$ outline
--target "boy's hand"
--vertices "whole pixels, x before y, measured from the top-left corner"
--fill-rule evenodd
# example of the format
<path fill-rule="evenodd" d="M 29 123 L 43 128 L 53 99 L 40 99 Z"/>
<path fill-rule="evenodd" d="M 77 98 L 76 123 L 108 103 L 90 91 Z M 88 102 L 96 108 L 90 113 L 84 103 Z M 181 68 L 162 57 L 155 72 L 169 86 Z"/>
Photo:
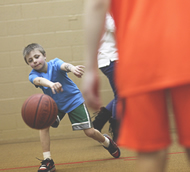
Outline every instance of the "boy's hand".
<path fill-rule="evenodd" d="M 84 70 L 82 70 L 86 67 L 82 65 L 77 65 L 79 66 L 72 66 L 71 71 L 73 74 L 79 78 L 81 78 L 84 73 Z"/>
<path fill-rule="evenodd" d="M 50 87 L 54 95 L 55 94 L 63 91 L 62 85 L 58 82 L 54 83 L 52 83 Z"/>

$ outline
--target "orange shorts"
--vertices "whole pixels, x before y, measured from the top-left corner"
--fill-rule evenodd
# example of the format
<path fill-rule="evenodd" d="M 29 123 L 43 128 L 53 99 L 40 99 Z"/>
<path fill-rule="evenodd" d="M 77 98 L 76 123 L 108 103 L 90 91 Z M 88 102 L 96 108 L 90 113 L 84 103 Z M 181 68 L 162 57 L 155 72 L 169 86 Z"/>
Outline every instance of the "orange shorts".
<path fill-rule="evenodd" d="M 179 143 L 186 147 L 190 147 L 190 85 L 186 85 L 184 86 L 180 86 L 169 89 L 168 91 L 164 90 L 155 91 L 137 95 L 125 98 L 121 98 L 118 102 L 117 111 L 117 116 L 120 123 L 118 139 L 117 141 L 118 145 L 124 147 L 132 149 L 138 151 L 155 151 L 166 148 L 170 145 L 171 141 L 170 136 L 170 128 L 167 101 L 167 95 L 169 95 L 173 108 L 174 116 L 176 123 L 176 127 L 178 135 Z"/>

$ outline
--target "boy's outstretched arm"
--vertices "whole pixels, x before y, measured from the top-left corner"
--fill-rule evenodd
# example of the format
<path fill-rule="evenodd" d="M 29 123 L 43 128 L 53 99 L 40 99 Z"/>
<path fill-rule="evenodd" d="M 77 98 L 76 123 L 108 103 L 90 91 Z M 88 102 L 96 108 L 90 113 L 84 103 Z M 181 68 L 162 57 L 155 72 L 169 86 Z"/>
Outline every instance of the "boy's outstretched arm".
<path fill-rule="evenodd" d="M 101 102 L 99 92 L 99 82 L 98 71 L 97 58 L 97 54 L 101 37 L 102 37 L 103 29 L 104 27 L 106 14 L 109 9 L 109 7 L 111 0 L 88 0 L 86 1 L 85 12 L 85 21 L 84 25 L 85 37 L 85 58 L 86 62 L 85 67 L 86 65 L 85 73 L 82 85 L 82 91 L 87 105 L 92 108 L 95 109 L 99 109 L 101 105 Z"/>
<path fill-rule="evenodd" d="M 63 70 L 67 72 L 71 72 L 76 76 L 79 78 L 81 78 L 84 73 L 84 68 L 86 68 L 82 65 L 73 66 L 72 64 L 67 63 L 63 63 L 61 66 L 61 70 Z"/>
<path fill-rule="evenodd" d="M 34 85 L 38 86 L 42 86 L 51 88 L 51 89 L 54 95 L 55 93 L 56 95 L 56 91 L 58 94 L 61 90 L 62 93 L 63 90 L 62 85 L 58 82 L 55 83 L 50 81 L 46 79 L 41 77 L 38 77 L 33 80 Z"/>

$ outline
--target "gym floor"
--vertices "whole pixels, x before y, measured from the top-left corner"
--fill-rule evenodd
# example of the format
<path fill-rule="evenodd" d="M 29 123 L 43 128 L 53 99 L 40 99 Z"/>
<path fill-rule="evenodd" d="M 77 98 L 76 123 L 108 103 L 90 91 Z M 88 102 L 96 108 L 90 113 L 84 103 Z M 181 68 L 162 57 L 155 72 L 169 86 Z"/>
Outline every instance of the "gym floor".
<path fill-rule="evenodd" d="M 112 158 L 112 156 L 97 142 L 86 137 L 82 131 L 74 131 L 68 130 L 71 132 L 64 137 L 55 138 L 51 140 L 51 154 L 56 166 L 56 172 L 106 172 L 104 171 L 115 172 L 117 171 L 122 172 L 135 172 L 136 162 L 137 159 L 135 153 L 125 149 L 121 148 L 121 157 L 117 159 Z M 20 142 L 16 142 L 0 144 L 0 171 L 9 172 L 37 172 L 38 167 L 40 166 L 40 162 L 37 158 L 42 159 L 42 152 L 40 143 L 38 138 L 36 140 Z M 177 144 L 176 140 L 176 135 L 173 130 L 172 135 L 174 141 L 168 152 L 168 159 L 167 172 L 188 172 L 189 170 L 184 150 Z M 105 133 L 108 131 L 108 125 L 106 125 L 102 132 Z"/>

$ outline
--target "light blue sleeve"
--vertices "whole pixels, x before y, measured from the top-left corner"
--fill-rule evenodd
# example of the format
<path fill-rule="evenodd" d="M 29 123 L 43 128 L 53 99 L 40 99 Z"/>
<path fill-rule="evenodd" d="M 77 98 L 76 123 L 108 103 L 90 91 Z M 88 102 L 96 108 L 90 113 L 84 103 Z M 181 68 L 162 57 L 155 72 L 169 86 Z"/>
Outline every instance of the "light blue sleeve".
<path fill-rule="evenodd" d="M 40 77 L 38 73 L 33 70 L 32 70 L 29 75 L 29 81 L 33 84 L 34 84 L 33 81 L 35 78 Z"/>
<path fill-rule="evenodd" d="M 60 71 L 61 69 L 61 65 L 65 62 L 61 60 L 62 59 L 56 58 L 54 60 L 54 65 L 55 63 L 57 67 Z"/>

